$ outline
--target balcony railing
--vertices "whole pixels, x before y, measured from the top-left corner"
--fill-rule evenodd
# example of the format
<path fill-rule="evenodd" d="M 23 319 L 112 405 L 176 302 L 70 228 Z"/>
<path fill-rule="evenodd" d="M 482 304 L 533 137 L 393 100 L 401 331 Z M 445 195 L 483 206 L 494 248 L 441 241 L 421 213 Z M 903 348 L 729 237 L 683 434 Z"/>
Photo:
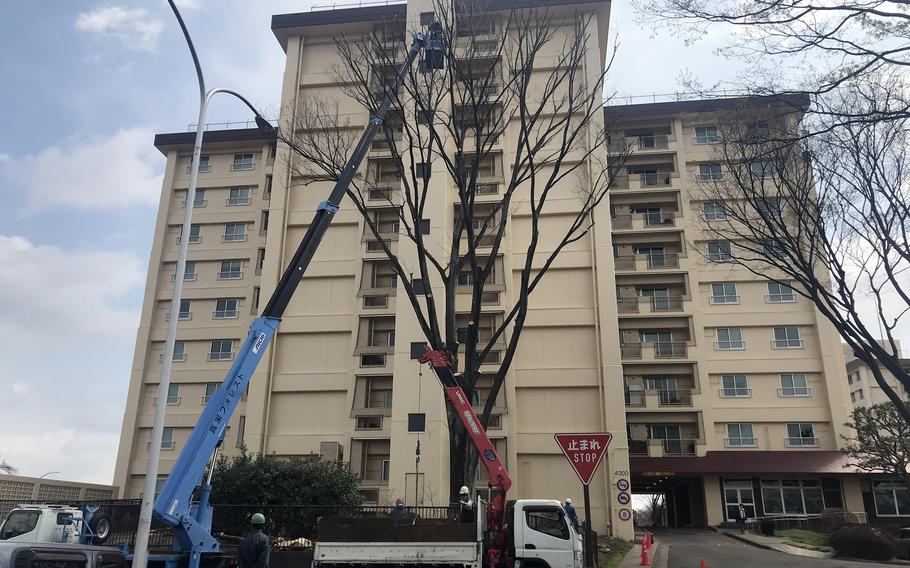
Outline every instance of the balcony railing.
<path fill-rule="evenodd" d="M 811 397 L 811 387 L 781 387 L 777 389 L 779 397 L 783 397 L 787 398 L 792 397 Z"/>
<path fill-rule="evenodd" d="M 673 174 L 670 172 L 659 172 L 655 173 L 639 173 L 639 180 L 641 187 L 669 187 L 672 183 Z"/>
<path fill-rule="evenodd" d="M 641 313 L 640 308 L 640 304 L 648 304 L 651 313 L 680 312 L 683 310 L 683 296 L 641 296 L 637 297 L 617 297 L 618 313 Z"/>
<path fill-rule="evenodd" d="M 219 271 L 217 274 L 217 279 L 222 280 L 231 280 L 242 279 L 243 275 L 242 271 Z"/>
<path fill-rule="evenodd" d="M 649 455 L 648 444 L 648 440 L 628 440 L 629 448 L 629 454 L 633 456 L 645 456 Z"/>
<path fill-rule="evenodd" d="M 790 294 L 769 294 L 765 296 L 766 303 L 792 303 L 796 302 L 796 296 L 795 292 Z"/>
<path fill-rule="evenodd" d="M 679 267 L 679 253 L 671 252 L 664 253 L 629 255 L 622 255 L 614 258 L 615 265 L 615 269 L 628 271 L 651 270 L 674 269 Z"/>
<path fill-rule="evenodd" d="M 658 359 L 683 359 L 687 357 L 688 342 L 670 341 L 666 342 L 625 343 L 621 344 L 621 355 L 623 359 L 643 359 L 644 352 L 643 346 L 653 350 L 653 358 Z"/>
<path fill-rule="evenodd" d="M 226 206 L 238 206 L 249 205 L 251 202 L 251 197 L 236 197 L 232 198 L 226 198 Z"/>
<path fill-rule="evenodd" d="M 695 180 L 698 182 L 708 182 L 719 181 L 723 180 L 724 176 L 722 172 L 712 172 L 708 173 L 700 173 L 695 175 Z"/>
<path fill-rule="evenodd" d="M 646 399 L 645 394 L 643 390 L 629 390 L 628 388 L 625 392 L 625 405 L 631 407 L 646 407 Z"/>
<path fill-rule="evenodd" d="M 724 441 L 725 447 L 731 448 L 740 447 L 756 447 L 757 443 L 757 437 L 739 437 L 737 438 L 725 438 Z"/>
<path fill-rule="evenodd" d="M 634 229 L 639 230 L 648 228 L 663 227 L 675 227 L 678 213 L 674 211 L 661 211 L 663 212 L 646 213 L 624 214 L 615 215 L 612 220 L 612 229 Z"/>
<path fill-rule="evenodd" d="M 203 199 L 196 199 L 193 203 L 193 208 L 204 208 L 207 204 L 207 200 Z M 186 200 L 181 200 L 181 208 L 186 208 Z"/>
<path fill-rule="evenodd" d="M 692 439 L 664 439 L 661 441 L 663 448 L 663 452 L 665 456 L 696 456 L 696 440 Z"/>
<path fill-rule="evenodd" d="M 740 388 L 732 387 L 730 388 L 723 388 L 719 389 L 720 397 L 725 398 L 748 398 L 752 396 L 752 388 Z"/>
<path fill-rule="evenodd" d="M 194 235 L 191 234 L 189 237 L 187 242 L 190 244 L 197 244 L 201 242 L 201 235 L 198 234 Z M 182 241 L 182 236 L 178 236 L 175 242 L 179 245 Z"/>
<path fill-rule="evenodd" d="M 818 447 L 818 438 L 814 437 L 785 437 L 785 443 L 786 447 Z"/>
<path fill-rule="evenodd" d="M 243 242 L 247 240 L 247 233 L 232 233 L 228 234 L 222 234 L 222 242 Z"/>
<path fill-rule="evenodd" d="M 208 361 L 225 361 L 232 360 L 234 356 L 233 352 L 208 352 L 207 357 Z"/>
<path fill-rule="evenodd" d="M 254 170 L 255 166 L 254 162 L 235 162 L 231 164 L 231 171 L 250 171 Z"/>
<path fill-rule="evenodd" d="M 620 152 L 628 150 L 633 150 L 643 151 L 667 149 L 670 142 L 675 142 L 675 137 L 670 134 L 656 134 L 654 135 L 632 135 L 614 138 L 609 141 L 608 146 L 609 150 Z"/>
<path fill-rule="evenodd" d="M 781 340 L 772 340 L 771 343 L 773 349 L 801 349 L 805 347 L 805 342 L 801 339 L 785 339 Z"/>
<path fill-rule="evenodd" d="M 736 295 L 729 295 L 715 296 L 713 295 L 709 297 L 709 303 L 712 304 L 722 305 L 725 304 L 740 304 L 740 296 Z"/>
<path fill-rule="evenodd" d="M 212 318 L 215 319 L 233 319 L 239 317 L 239 310 L 217 310 L 213 311 Z"/>
<path fill-rule="evenodd" d="M 658 390 L 658 395 L 659 405 L 663 407 L 674 406 L 692 406 L 692 393 L 690 389 L 668 389 L 666 390 Z"/>
<path fill-rule="evenodd" d="M 198 168 L 198 173 L 207 173 L 211 171 L 211 164 L 200 164 Z M 192 166 L 191 164 L 186 167 L 186 175 L 191 173 Z"/>

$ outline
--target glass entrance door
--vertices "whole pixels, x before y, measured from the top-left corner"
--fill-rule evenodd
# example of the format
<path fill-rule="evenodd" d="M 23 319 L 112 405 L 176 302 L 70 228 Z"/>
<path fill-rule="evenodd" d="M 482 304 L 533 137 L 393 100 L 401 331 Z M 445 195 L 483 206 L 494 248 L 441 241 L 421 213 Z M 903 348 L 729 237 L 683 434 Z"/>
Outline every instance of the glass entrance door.
<path fill-rule="evenodd" d="M 736 511 L 741 503 L 743 505 L 747 518 L 755 518 L 755 506 L 754 491 L 750 480 L 724 480 L 725 509 L 727 521 L 734 522 L 736 518 Z"/>

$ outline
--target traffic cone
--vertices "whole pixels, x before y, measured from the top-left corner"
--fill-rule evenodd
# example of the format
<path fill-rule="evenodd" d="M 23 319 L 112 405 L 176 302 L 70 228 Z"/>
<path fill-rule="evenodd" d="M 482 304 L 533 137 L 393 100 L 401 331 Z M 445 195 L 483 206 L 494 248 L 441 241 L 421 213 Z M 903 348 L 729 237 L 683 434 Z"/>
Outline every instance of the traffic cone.
<path fill-rule="evenodd" d="M 648 555 L 647 549 L 644 545 L 644 538 L 641 549 L 640 566 L 651 566 L 651 562 Z"/>
<path fill-rule="evenodd" d="M 647 536 L 647 546 L 649 551 L 653 544 L 653 537 L 652 533 L 648 530 L 646 534 Z"/>
<path fill-rule="evenodd" d="M 703 557 L 702 556 L 700 564 L 700 568 L 709 568 L 705 561 Z"/>

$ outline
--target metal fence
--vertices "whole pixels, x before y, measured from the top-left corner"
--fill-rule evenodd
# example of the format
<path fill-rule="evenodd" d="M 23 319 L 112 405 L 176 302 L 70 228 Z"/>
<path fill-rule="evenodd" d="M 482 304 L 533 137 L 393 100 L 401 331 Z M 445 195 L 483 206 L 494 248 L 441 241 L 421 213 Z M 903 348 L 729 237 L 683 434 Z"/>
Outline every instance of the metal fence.
<path fill-rule="evenodd" d="M 832 532 L 846 525 L 861 524 L 868 524 L 867 514 L 862 512 L 830 511 L 822 514 L 800 515 L 777 515 L 746 519 L 746 529 L 755 532 L 762 532 L 762 523 L 771 523 L 775 531 L 794 529 L 810 530 L 817 532 Z"/>
<path fill-rule="evenodd" d="M 228 548 L 237 543 L 250 531 L 250 519 L 254 513 L 262 513 L 266 518 L 265 532 L 272 538 L 274 547 L 281 549 L 308 548 L 312 546 L 316 535 L 316 523 L 320 517 L 334 515 L 356 518 L 381 518 L 390 516 L 391 508 L 380 506 L 316 506 L 294 505 L 215 505 L 212 522 L 212 533 L 222 545 Z M 106 544 L 116 546 L 125 545 L 131 548 L 135 543 L 141 500 L 135 499 L 85 502 L 53 503 L 59 505 L 63 504 L 77 508 L 87 505 L 96 505 L 112 520 L 112 532 Z M 457 520 L 458 506 L 439 506 L 435 507 L 406 507 L 409 518 Z M 153 520 L 149 543 L 152 548 L 168 548 L 173 545 L 174 535 L 170 527 L 157 520 Z M 0 502 L 0 515 L 4 516 L 22 502 Z"/>

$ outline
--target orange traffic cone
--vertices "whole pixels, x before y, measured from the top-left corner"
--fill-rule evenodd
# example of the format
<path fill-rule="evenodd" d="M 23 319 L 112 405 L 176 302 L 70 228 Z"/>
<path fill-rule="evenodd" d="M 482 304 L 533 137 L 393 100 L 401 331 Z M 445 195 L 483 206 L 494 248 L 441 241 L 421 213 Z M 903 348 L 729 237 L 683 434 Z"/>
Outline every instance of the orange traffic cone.
<path fill-rule="evenodd" d="M 651 566 L 651 562 L 649 558 L 646 546 L 644 546 L 644 538 L 643 543 L 641 549 L 640 566 Z"/>
<path fill-rule="evenodd" d="M 653 543 L 653 536 L 651 532 L 647 530 L 647 546 L 649 550 L 652 547 Z"/>
<path fill-rule="evenodd" d="M 700 564 L 700 568 L 709 568 L 705 561 L 703 557 L 702 556 Z"/>

